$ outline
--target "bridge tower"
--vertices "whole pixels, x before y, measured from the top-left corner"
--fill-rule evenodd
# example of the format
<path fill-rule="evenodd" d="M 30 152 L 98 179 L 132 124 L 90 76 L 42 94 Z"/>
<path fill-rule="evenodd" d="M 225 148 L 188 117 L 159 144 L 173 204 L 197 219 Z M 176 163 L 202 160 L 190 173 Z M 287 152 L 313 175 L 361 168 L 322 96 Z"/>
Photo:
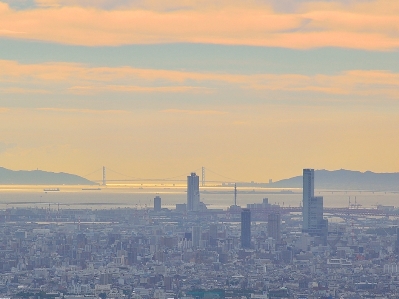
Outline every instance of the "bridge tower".
<path fill-rule="evenodd" d="M 102 185 L 105 186 L 106 186 L 106 169 L 104 165 L 102 171 L 102 177 L 103 175 L 102 180 L 103 180 Z"/>
<path fill-rule="evenodd" d="M 205 167 L 202 167 L 202 175 L 201 186 L 204 187 L 205 185 Z"/>

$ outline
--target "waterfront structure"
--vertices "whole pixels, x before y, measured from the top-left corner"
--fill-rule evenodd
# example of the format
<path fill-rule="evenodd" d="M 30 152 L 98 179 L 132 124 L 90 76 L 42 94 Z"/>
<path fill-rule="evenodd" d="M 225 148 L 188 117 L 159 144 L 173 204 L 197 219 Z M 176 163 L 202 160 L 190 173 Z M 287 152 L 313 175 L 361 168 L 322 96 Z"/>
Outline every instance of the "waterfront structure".
<path fill-rule="evenodd" d="M 198 211 L 200 206 L 200 202 L 199 183 L 199 176 L 197 176 L 194 172 L 189 176 L 187 176 L 187 211 Z"/>
<path fill-rule="evenodd" d="M 161 198 L 160 196 L 156 196 L 154 199 L 154 211 L 158 212 L 161 211 Z"/>
<path fill-rule="evenodd" d="M 279 242 L 281 238 L 281 217 L 280 213 L 270 213 L 268 216 L 268 225 L 267 229 L 268 233 L 268 237 L 272 238 L 277 242 Z"/>
<path fill-rule="evenodd" d="M 241 214 L 241 247 L 244 248 L 250 248 L 251 246 L 251 213 L 250 209 L 242 209 Z"/>

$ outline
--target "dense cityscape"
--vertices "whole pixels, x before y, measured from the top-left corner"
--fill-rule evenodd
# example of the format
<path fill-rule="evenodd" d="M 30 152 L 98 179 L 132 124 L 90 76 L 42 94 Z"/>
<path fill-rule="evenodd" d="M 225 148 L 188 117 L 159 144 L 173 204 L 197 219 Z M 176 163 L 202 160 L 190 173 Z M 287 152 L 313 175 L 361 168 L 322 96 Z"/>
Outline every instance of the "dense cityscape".
<path fill-rule="evenodd" d="M 0 293 L 3 298 L 52 298 L 56 299 L 97 298 L 156 299 L 179 298 L 252 298 L 256 299 L 285 298 L 399 298 L 399 236 L 396 217 L 366 215 L 349 213 L 339 215 L 342 221 L 328 223 L 322 197 L 314 195 L 314 169 L 304 169 L 302 211 L 295 212 L 270 203 L 266 197 L 244 207 L 237 205 L 235 188 L 234 204 L 226 209 L 209 209 L 200 199 L 199 177 L 193 172 L 187 178 L 187 203 L 178 203 L 174 209 L 163 208 L 161 196 L 154 196 L 153 207 L 143 209 L 121 208 L 98 210 L 91 209 L 29 208 L 10 208 L 0 211 Z M 380 206 L 378 209 L 396 214 L 395 208 Z"/>

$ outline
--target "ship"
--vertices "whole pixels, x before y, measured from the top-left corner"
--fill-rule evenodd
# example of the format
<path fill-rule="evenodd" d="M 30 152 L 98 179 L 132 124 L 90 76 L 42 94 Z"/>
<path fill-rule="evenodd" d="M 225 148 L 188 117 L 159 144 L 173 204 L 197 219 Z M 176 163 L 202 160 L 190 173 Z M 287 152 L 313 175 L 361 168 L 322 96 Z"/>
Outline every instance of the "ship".
<path fill-rule="evenodd" d="M 47 188 L 43 190 L 45 191 L 43 192 L 57 192 L 61 190 L 58 188 Z"/>

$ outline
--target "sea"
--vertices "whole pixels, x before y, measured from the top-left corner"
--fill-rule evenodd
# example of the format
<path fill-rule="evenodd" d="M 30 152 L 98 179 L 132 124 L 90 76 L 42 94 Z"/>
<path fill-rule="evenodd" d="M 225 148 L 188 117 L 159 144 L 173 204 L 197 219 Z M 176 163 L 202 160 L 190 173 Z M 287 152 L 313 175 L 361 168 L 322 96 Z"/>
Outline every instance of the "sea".
<path fill-rule="evenodd" d="M 77 186 L 0 186 L 0 209 L 17 208 L 23 208 L 78 209 L 102 209 L 129 208 L 144 209 L 153 207 L 153 199 L 156 195 L 162 198 L 162 207 L 174 209 L 177 204 L 186 203 L 186 186 L 146 185 L 122 185 L 114 184 L 110 185 L 97 187 Z M 345 207 L 356 205 L 360 208 L 374 208 L 379 205 L 399 207 L 399 192 L 338 190 L 319 190 L 315 189 L 315 196 L 324 196 L 324 207 Z M 294 188 L 274 189 L 266 188 L 237 188 L 237 205 L 244 207 L 248 204 L 260 203 L 267 197 L 270 204 L 276 204 L 286 207 L 300 207 L 302 199 L 302 189 Z M 205 186 L 200 189 L 200 200 L 205 203 L 209 209 L 225 209 L 234 204 L 234 191 L 233 187 Z"/>

